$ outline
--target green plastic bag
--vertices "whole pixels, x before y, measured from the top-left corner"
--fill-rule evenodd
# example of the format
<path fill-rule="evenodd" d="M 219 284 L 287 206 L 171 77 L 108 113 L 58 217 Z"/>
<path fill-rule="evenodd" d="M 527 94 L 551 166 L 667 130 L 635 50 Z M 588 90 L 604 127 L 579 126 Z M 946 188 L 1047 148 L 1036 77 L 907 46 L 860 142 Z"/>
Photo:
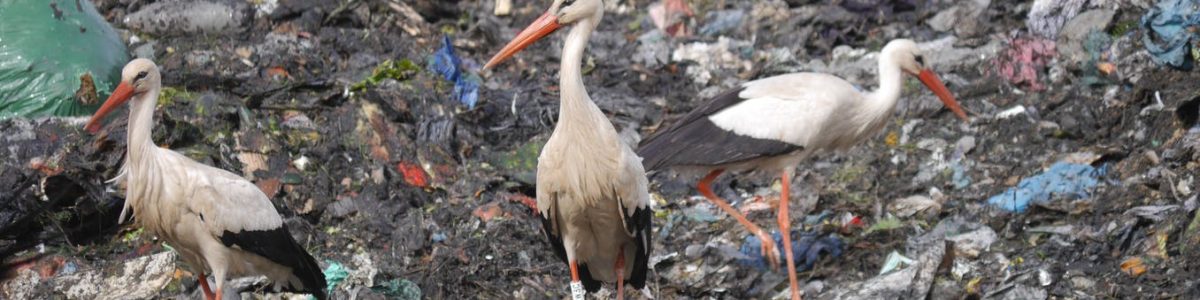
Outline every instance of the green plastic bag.
<path fill-rule="evenodd" d="M 95 111 L 119 81 L 120 70 L 129 59 L 127 49 L 114 30 L 97 11 L 90 0 L 0 0 L 0 119 L 15 117 L 66 116 L 87 115 Z"/>

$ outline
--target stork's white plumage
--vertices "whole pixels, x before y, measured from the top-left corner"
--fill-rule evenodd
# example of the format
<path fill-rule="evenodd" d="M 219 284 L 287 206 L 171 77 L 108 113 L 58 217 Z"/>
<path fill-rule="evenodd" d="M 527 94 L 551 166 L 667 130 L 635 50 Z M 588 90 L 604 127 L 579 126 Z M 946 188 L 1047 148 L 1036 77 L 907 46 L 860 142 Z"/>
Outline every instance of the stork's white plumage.
<path fill-rule="evenodd" d="M 737 171 L 754 170 L 781 171 L 783 189 L 777 215 L 783 238 L 793 299 L 800 298 L 790 243 L 790 223 L 787 213 L 790 179 L 797 164 L 816 153 L 844 149 L 856 144 L 878 132 L 893 114 L 901 93 L 904 73 L 915 75 L 943 101 L 960 119 L 967 121 L 967 116 L 937 77 L 926 67 L 920 51 L 911 40 L 902 39 L 892 41 L 883 48 L 879 57 L 879 88 L 872 92 L 863 92 L 841 78 L 820 73 L 798 73 L 782 75 L 752 81 L 716 97 L 687 114 L 679 121 L 642 142 L 637 152 L 643 157 L 646 169 L 679 168 L 709 172 L 697 185 L 700 192 L 744 225 L 762 241 L 764 255 L 774 264 L 778 263 L 778 251 L 768 234 L 711 191 L 711 182 L 725 170 Z"/>
<path fill-rule="evenodd" d="M 556 253 L 569 266 L 572 277 L 572 293 L 576 300 L 583 298 L 580 286 L 589 291 L 596 291 L 602 282 L 617 282 L 618 299 L 622 296 L 624 283 L 643 289 L 647 276 L 651 229 L 648 184 L 641 160 L 619 137 L 616 130 L 586 92 L 582 78 L 581 63 L 588 38 L 603 17 L 602 0 L 577 0 L 562 8 L 564 0 L 555 0 L 548 11 L 527 28 L 487 63 L 489 69 L 565 24 L 573 26 L 565 41 L 561 59 L 560 78 L 561 98 L 558 123 L 539 156 L 537 170 L 537 205 L 546 235 Z M 625 264 L 625 256 L 633 256 L 632 264 Z"/>
<path fill-rule="evenodd" d="M 120 84 L 86 126 L 87 131 L 96 132 L 103 117 L 125 102 L 132 100 L 127 130 L 127 154 L 116 181 L 124 180 L 126 187 L 126 199 L 121 219 L 131 210 L 138 224 L 173 247 L 197 273 L 207 299 L 221 299 L 225 278 L 233 276 L 265 275 L 273 281 L 276 289 L 294 292 L 310 293 L 320 299 L 326 298 L 324 275 L 312 256 L 294 240 L 268 197 L 252 183 L 233 173 L 201 164 L 176 152 L 156 146 L 151 139 L 154 110 L 160 90 L 160 74 L 156 65 L 147 59 L 135 59 L 124 67 Z M 210 289 L 205 274 L 213 274 L 217 291 Z"/>

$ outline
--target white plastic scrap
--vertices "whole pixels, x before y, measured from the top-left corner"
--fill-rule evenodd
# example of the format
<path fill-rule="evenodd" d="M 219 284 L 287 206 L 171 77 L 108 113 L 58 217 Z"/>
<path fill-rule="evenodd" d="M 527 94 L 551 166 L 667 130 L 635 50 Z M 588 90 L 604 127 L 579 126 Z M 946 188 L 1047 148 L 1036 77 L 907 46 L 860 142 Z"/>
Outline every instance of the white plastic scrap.
<path fill-rule="evenodd" d="M 995 119 L 1007 119 L 1026 112 L 1026 108 L 1022 105 L 1017 105 L 1017 106 L 1007 109 L 996 114 Z"/>
<path fill-rule="evenodd" d="M 740 58 L 733 50 L 752 46 L 748 41 L 734 40 L 723 36 L 715 43 L 691 43 L 678 48 L 671 55 L 672 61 L 693 61 L 697 63 L 696 67 L 688 68 L 687 73 L 697 84 L 708 84 L 713 77 L 713 71 L 720 69 L 736 69 L 740 72 L 752 69 L 752 62 Z"/>
<path fill-rule="evenodd" d="M 300 157 L 296 159 L 292 162 L 295 167 L 300 171 L 303 172 L 309 162 L 309 159 L 305 156 L 301 155 Z"/>
<path fill-rule="evenodd" d="M 1052 284 L 1053 280 L 1052 276 L 1049 272 L 1044 269 L 1038 269 L 1038 277 L 1039 283 L 1043 286 L 1048 286 Z"/>
<path fill-rule="evenodd" d="M 1152 112 L 1164 110 L 1165 106 L 1162 100 L 1160 92 L 1156 90 L 1155 97 L 1156 103 L 1149 106 L 1145 107 L 1140 111 L 1139 116 L 1145 116 Z"/>
<path fill-rule="evenodd" d="M 883 267 L 881 269 L 879 275 L 882 275 L 901 268 L 901 267 L 915 263 L 915 260 L 906 257 L 895 251 L 892 251 L 888 256 Z"/>

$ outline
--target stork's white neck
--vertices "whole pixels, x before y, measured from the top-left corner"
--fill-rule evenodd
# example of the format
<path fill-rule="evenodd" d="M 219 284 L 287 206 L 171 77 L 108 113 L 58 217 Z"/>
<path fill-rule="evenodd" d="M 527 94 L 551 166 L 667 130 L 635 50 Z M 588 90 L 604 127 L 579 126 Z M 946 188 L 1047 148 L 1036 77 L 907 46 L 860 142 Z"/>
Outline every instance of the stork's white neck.
<path fill-rule="evenodd" d="M 147 158 L 146 152 L 154 150 L 155 146 L 152 140 L 152 130 L 154 123 L 153 117 L 159 95 L 160 89 L 156 87 L 145 93 L 139 95 L 135 95 L 131 102 L 130 116 L 128 121 L 127 130 L 127 144 L 130 163 L 136 164 Z"/>
<path fill-rule="evenodd" d="M 581 65 L 589 38 L 602 17 L 603 12 L 599 12 L 593 17 L 578 21 L 571 29 L 564 42 L 560 67 L 560 95 L 561 99 L 559 115 L 559 124 L 569 124 L 574 121 L 595 121 L 597 115 L 607 123 L 607 118 L 603 116 L 598 107 L 592 102 L 584 84 L 582 77 Z M 610 127 L 612 125 L 605 124 L 605 126 Z"/>
<path fill-rule="evenodd" d="M 878 62 L 879 68 L 879 85 L 877 89 L 869 94 L 867 104 L 869 113 L 876 114 L 873 119 L 886 118 L 891 115 L 901 95 L 903 83 L 903 72 L 900 66 L 893 58 L 892 53 L 885 51 L 880 54 Z M 877 114 L 885 114 L 881 116 Z"/>

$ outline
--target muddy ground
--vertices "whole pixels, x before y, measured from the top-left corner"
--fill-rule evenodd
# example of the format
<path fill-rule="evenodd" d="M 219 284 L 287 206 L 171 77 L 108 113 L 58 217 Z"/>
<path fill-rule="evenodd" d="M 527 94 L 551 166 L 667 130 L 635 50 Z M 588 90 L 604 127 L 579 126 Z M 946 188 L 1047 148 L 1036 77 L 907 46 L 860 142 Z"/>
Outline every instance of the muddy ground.
<path fill-rule="evenodd" d="M 878 136 L 846 152 L 824 155 L 800 166 L 792 184 L 794 228 L 843 241 L 841 256 L 824 256 L 800 276 L 810 299 L 845 298 L 1026 299 L 1193 298 L 1200 294 L 1200 238 L 1197 234 L 1195 181 L 1200 130 L 1193 130 L 1200 110 L 1197 73 L 1162 67 L 1146 59 L 1136 23 L 1150 5 L 1134 1 L 1078 1 L 1087 9 L 1116 9 L 1115 18 L 1097 28 L 1125 45 L 1107 58 L 1118 70 L 1104 73 L 1065 58 L 1065 50 L 1038 67 L 1035 84 L 1010 80 L 998 72 L 1006 50 L 1035 34 L 1026 26 L 1032 2 L 991 1 L 976 19 L 978 29 L 937 31 L 927 22 L 940 12 L 962 4 L 942 1 L 689 1 L 697 16 L 685 19 L 692 33 L 676 37 L 665 36 L 648 18 L 649 1 L 613 1 L 590 45 L 585 70 L 589 93 L 622 134 L 635 141 L 683 115 L 704 96 L 744 81 L 792 71 L 816 70 L 859 58 L 833 46 L 876 51 L 894 37 L 926 42 L 955 36 L 948 46 L 977 56 L 973 62 L 944 61 L 932 64 L 972 117 L 969 125 L 955 119 L 924 89 L 911 82 L 896 117 Z M 494 71 L 482 71 L 478 103 L 472 109 L 453 98 L 453 85 L 425 68 L 447 34 L 470 73 L 545 9 L 549 1 L 516 1 L 510 16 L 495 16 L 492 1 L 281 1 L 219 2 L 247 12 L 236 29 L 196 34 L 140 32 L 120 20 L 152 3 L 138 0 L 102 0 L 94 3 L 139 54 L 151 56 L 161 66 L 168 92 L 160 99 L 154 141 L 205 163 L 243 174 L 269 193 L 296 238 L 328 269 L 344 268 L 349 276 L 332 287 L 335 298 L 529 299 L 564 298 L 568 271 L 552 254 L 526 201 L 533 197 L 535 156 L 557 118 L 557 71 L 561 33 L 531 47 Z M 127 260 L 170 252 L 150 235 L 115 221 L 124 194 L 103 182 L 116 174 L 125 145 L 124 109 L 95 136 L 81 130 L 84 118 L 16 119 L 0 121 L 6 145 L 0 175 L 0 247 L 7 266 L 2 296 L 9 298 L 91 298 L 70 288 L 104 281 L 79 279 L 81 273 L 117 276 Z M 648 291 L 658 299 L 778 297 L 787 287 L 785 273 L 740 263 L 746 231 L 693 191 L 695 177 L 665 172 L 652 175 L 652 196 L 656 200 L 654 269 Z M 1016 214 L 985 202 L 1064 158 L 1107 170 L 1085 197 L 1060 197 Z M 719 178 L 716 190 L 760 225 L 773 228 L 779 185 L 773 174 L 735 174 Z M 712 79 L 698 81 L 689 70 L 708 69 L 707 62 L 668 60 L 671 52 L 694 43 L 716 44 L 722 37 L 744 43 L 729 47 L 739 63 L 712 67 Z M 162 281 L 137 297 L 164 298 L 199 297 L 196 281 L 182 264 L 166 264 Z M 917 261 L 911 269 L 927 275 L 906 278 L 898 291 L 864 295 L 862 291 L 889 284 L 875 281 L 892 251 Z M 697 32 L 722 8 L 746 12 L 742 24 L 708 35 Z M 896 201 L 918 195 L 938 202 L 915 213 L 897 213 Z M 973 249 L 958 233 L 994 231 L 994 238 Z M 871 67 L 863 75 L 840 70 L 866 89 L 876 86 Z M 243 296 L 263 295 L 260 281 L 235 282 Z M 658 44 L 660 59 L 639 57 Z M 857 216 L 864 225 L 847 224 Z"/>

